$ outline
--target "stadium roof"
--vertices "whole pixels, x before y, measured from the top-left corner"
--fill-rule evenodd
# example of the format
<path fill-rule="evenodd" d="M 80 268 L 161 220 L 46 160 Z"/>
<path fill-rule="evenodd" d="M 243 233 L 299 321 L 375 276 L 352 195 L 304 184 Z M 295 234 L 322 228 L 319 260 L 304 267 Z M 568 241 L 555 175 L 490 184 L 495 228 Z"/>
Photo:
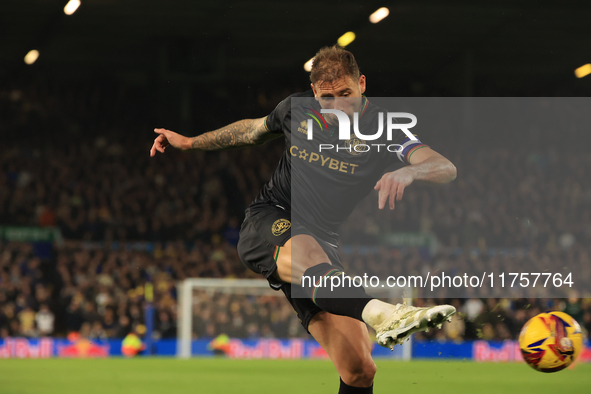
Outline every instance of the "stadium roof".
<path fill-rule="evenodd" d="M 479 2 L 455 1 L 406 1 L 385 2 L 350 0 L 320 2 L 316 0 L 283 1 L 263 0 L 83 0 L 79 9 L 71 16 L 64 15 L 63 8 L 68 0 L 2 0 L 0 7 L 0 69 L 5 75 L 26 67 L 22 58 L 31 48 L 40 49 L 40 58 L 32 67 L 66 76 L 99 73 L 110 73 L 141 82 L 164 73 L 171 77 L 197 82 L 219 78 L 261 79 L 266 75 L 281 72 L 306 74 L 302 66 L 322 46 L 336 43 L 337 38 L 347 31 L 354 31 L 358 37 L 348 48 L 354 52 L 364 72 L 385 73 L 428 81 L 434 79 L 458 86 L 475 77 L 508 86 L 542 85 L 552 80 L 568 85 L 580 83 L 591 88 L 591 82 L 574 78 L 573 69 L 591 61 L 591 35 L 588 30 L 589 2 L 575 4 L 543 0 Z M 391 14 L 379 24 L 370 24 L 367 17 L 380 6 L 388 6 Z"/>

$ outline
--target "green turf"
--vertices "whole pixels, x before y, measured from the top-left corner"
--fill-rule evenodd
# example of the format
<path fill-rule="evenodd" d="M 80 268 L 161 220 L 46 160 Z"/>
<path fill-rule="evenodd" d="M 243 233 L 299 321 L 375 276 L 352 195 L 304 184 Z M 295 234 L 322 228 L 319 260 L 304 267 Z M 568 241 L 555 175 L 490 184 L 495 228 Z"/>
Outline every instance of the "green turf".
<path fill-rule="evenodd" d="M 113 359 L 91 360 L 55 359 L 47 360 L 0 360 L 0 394 L 27 394 L 32 393 L 55 394 L 112 394 L 116 393 L 135 394 L 183 394 L 229 393 L 250 394 L 338 393 L 338 376 L 330 362 L 311 360 L 284 361 L 207 359 L 180 360 L 161 358 L 142 359 Z M 422 361 L 402 362 L 377 360 L 378 372 L 375 383 L 375 393 L 477 393 L 481 394 L 496 393 L 591 393 L 591 364 L 580 364 L 573 369 L 551 374 L 545 374 L 534 371 L 524 364 L 503 364 L 445 361 Z"/>

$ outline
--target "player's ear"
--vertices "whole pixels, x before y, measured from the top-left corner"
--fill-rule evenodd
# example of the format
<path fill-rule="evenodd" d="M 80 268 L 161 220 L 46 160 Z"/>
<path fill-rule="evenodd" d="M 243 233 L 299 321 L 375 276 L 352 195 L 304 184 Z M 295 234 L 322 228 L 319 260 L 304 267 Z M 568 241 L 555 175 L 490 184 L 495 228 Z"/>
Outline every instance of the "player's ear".
<path fill-rule="evenodd" d="M 313 83 L 310 84 L 312 85 L 310 85 L 313 91 L 316 101 L 318 101 L 318 96 L 317 92 Z"/>
<path fill-rule="evenodd" d="M 359 78 L 359 82 L 360 92 L 362 94 L 365 92 L 366 88 L 366 79 L 365 75 L 361 75 Z"/>

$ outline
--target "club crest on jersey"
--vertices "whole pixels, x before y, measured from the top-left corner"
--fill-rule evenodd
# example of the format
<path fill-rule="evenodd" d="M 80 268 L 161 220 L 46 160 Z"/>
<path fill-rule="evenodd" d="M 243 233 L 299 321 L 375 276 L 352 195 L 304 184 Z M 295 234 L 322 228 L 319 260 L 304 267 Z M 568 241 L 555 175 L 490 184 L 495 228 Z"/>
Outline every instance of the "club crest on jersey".
<path fill-rule="evenodd" d="M 362 148 L 362 146 L 367 146 L 366 141 L 356 137 L 354 134 L 350 134 L 350 139 L 344 141 L 344 146 L 346 151 L 352 155 L 356 156 L 362 153 L 367 152 L 367 150 Z M 359 144 L 360 148 L 356 149 L 356 148 Z"/>
<path fill-rule="evenodd" d="M 308 121 L 304 120 L 302 122 L 301 120 L 299 127 L 298 126 L 298 131 L 302 133 L 307 135 L 308 133 L 307 126 L 307 122 Z"/>
<path fill-rule="evenodd" d="M 281 235 L 287 231 L 291 227 L 291 223 L 289 220 L 285 219 L 278 219 L 273 223 L 272 228 L 272 233 L 275 237 Z"/>

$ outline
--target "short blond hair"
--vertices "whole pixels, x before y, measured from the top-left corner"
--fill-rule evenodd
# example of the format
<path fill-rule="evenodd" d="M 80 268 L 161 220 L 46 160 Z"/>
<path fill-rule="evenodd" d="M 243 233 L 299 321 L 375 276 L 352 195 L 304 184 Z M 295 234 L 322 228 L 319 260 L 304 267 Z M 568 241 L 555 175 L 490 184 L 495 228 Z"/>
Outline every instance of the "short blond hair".
<path fill-rule="evenodd" d="M 333 82 L 343 77 L 348 76 L 357 81 L 360 76 L 360 72 L 355 58 L 352 53 L 337 45 L 320 48 L 313 60 L 310 75 L 310 79 L 313 84 L 320 82 Z"/>

